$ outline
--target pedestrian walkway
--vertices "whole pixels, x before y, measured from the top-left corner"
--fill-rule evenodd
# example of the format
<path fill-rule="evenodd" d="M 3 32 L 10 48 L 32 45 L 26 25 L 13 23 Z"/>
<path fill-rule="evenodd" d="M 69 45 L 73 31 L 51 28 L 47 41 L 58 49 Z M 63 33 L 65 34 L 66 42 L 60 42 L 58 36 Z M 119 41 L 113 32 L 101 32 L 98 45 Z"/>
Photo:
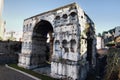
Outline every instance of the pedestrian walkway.
<path fill-rule="evenodd" d="M 36 80 L 23 74 L 18 72 L 5 67 L 4 65 L 0 65 L 0 80 Z"/>

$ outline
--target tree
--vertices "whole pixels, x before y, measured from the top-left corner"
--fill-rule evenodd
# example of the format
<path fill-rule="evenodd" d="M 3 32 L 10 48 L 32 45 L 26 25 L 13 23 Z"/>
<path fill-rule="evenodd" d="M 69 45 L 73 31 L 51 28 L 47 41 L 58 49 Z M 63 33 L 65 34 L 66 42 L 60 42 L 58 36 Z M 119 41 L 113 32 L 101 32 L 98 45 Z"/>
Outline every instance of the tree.
<path fill-rule="evenodd" d="M 98 33 L 98 37 L 101 37 L 102 36 L 101 33 Z"/>
<path fill-rule="evenodd" d="M 105 80 L 120 80 L 120 58 L 119 55 L 120 57 L 119 51 L 120 53 L 120 49 L 118 48 L 111 48 L 108 50 L 107 59 L 106 72 L 104 79 Z"/>

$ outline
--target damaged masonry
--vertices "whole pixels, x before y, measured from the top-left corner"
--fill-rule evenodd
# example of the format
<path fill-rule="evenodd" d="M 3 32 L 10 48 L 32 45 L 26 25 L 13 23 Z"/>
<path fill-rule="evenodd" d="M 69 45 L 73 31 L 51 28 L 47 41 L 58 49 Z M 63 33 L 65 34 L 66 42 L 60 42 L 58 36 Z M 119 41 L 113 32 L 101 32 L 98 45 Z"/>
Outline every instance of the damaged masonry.
<path fill-rule="evenodd" d="M 19 56 L 19 61 L 18 65 L 25 68 L 30 69 L 38 67 L 42 65 L 47 61 L 51 62 L 51 76 L 58 78 L 65 78 L 68 80 L 84 80 L 87 75 L 87 71 L 88 72 L 90 67 L 95 67 L 96 63 L 96 57 L 95 59 L 96 51 L 96 42 L 95 31 L 95 27 L 93 22 L 81 8 L 75 3 L 74 3 L 46 12 L 42 13 L 38 15 L 28 18 L 24 20 L 23 33 L 22 53 Z M 49 39 L 48 37 L 49 34 Z"/>

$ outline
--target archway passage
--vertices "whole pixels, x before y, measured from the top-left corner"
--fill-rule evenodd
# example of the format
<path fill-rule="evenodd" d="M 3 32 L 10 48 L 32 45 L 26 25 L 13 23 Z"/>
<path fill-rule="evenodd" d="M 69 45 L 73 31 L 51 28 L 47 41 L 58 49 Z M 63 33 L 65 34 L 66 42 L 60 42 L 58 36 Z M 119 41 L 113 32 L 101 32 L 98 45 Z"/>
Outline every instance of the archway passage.
<path fill-rule="evenodd" d="M 51 60 L 51 56 L 53 52 L 53 38 L 52 34 L 53 32 L 53 28 L 50 22 L 49 22 L 45 20 L 41 20 L 41 21 L 37 23 L 33 30 L 32 41 L 32 52 L 31 61 L 31 65 L 38 65 L 45 64 L 46 61 L 50 61 Z M 47 43 L 47 38 L 48 40 L 47 35 L 49 35 L 49 43 Z"/>
<path fill-rule="evenodd" d="M 92 48 L 93 43 L 93 39 L 87 39 L 87 60 L 89 63 L 89 65 L 92 65 L 92 55 L 93 51 L 92 53 L 93 49 L 93 46 Z"/>

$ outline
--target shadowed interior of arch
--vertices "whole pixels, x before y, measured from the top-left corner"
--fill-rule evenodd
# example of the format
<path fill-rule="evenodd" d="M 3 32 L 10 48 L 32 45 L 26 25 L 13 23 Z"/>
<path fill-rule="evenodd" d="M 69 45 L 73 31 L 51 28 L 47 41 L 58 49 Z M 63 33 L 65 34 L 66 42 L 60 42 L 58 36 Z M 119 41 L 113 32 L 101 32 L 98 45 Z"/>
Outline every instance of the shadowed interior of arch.
<path fill-rule="evenodd" d="M 53 38 L 52 34 L 53 32 L 53 28 L 50 22 L 49 22 L 45 20 L 42 20 L 36 24 L 33 30 L 32 39 L 32 56 L 30 56 L 34 58 L 31 59 L 31 65 L 40 65 L 46 63 L 46 61 L 50 61 L 51 60 L 51 56 L 53 52 Z M 49 41 L 47 44 L 47 39 L 48 39 L 47 35 L 49 35 Z"/>

